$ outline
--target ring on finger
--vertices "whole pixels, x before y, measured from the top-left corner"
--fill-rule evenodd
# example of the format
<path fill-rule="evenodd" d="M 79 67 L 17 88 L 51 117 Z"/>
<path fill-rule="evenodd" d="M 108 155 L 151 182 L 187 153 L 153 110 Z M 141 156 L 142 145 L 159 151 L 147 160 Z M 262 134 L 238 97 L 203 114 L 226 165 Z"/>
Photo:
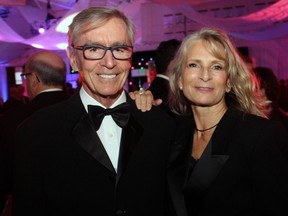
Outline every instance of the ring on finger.
<path fill-rule="evenodd" d="M 141 90 L 138 92 L 140 96 L 146 93 L 144 92 L 146 91 Z"/>

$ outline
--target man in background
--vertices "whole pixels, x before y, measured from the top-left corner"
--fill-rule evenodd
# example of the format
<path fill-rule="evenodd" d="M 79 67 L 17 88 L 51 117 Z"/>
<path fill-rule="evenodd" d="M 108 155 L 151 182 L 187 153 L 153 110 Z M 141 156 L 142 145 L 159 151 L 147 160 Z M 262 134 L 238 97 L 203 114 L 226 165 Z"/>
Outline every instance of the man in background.
<path fill-rule="evenodd" d="M 6 203 L 6 212 L 10 211 L 12 198 L 12 185 L 14 149 L 14 142 L 15 132 L 18 125 L 38 110 L 67 99 L 63 91 L 62 91 L 66 78 L 66 64 L 59 55 L 51 51 L 41 51 L 32 55 L 26 62 L 24 72 L 21 76 L 26 79 L 27 89 L 31 102 L 20 105 L 6 112 L 0 119 L 0 170 L 1 174 L 0 183 L 0 214 Z M 6 201 L 8 196 L 9 203 Z"/>
<path fill-rule="evenodd" d="M 151 86 L 147 89 L 151 91 L 155 99 L 161 99 L 163 103 L 159 106 L 162 108 L 166 111 L 169 111 L 168 102 L 170 88 L 169 83 L 170 72 L 168 71 L 168 67 L 171 61 L 174 57 L 180 45 L 180 41 L 179 41 L 175 39 L 171 39 L 171 40 L 164 41 L 160 43 L 156 51 L 155 61 L 157 74 L 151 85 Z"/>

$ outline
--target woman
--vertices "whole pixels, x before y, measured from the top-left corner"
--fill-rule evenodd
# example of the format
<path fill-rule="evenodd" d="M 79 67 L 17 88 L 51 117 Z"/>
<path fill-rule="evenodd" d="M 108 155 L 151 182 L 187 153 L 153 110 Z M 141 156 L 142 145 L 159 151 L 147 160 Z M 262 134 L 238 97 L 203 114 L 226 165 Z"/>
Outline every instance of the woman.
<path fill-rule="evenodd" d="M 179 124 L 179 129 L 191 126 L 191 143 L 178 142 L 172 149 L 171 162 L 169 177 L 169 182 L 174 205 L 178 215 L 184 215 L 181 201 L 183 192 L 188 214 L 192 216 L 215 215 L 287 215 L 288 193 L 287 161 L 281 153 L 286 143 L 284 129 L 277 124 L 264 118 L 265 114 L 261 99 L 256 93 L 257 83 L 245 65 L 225 33 L 218 29 L 204 28 L 199 31 L 187 36 L 182 43 L 171 65 L 172 74 L 170 81 L 172 93 L 171 110 L 182 116 L 190 116 L 190 122 L 184 121 Z M 184 186 L 183 179 L 185 174 L 187 178 Z M 179 166 L 182 162 L 183 166 Z"/>

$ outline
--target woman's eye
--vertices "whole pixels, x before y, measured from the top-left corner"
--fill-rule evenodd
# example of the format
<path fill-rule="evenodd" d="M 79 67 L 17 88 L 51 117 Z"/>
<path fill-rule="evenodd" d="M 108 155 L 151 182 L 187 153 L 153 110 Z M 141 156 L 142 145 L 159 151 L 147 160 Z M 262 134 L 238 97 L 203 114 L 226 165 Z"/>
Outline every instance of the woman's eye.
<path fill-rule="evenodd" d="M 193 63 L 190 63 L 188 66 L 188 67 L 193 68 L 197 68 L 198 67 L 197 64 Z"/>
<path fill-rule="evenodd" d="M 215 65 L 210 68 L 213 70 L 222 70 L 223 68 L 223 67 L 219 65 Z"/>

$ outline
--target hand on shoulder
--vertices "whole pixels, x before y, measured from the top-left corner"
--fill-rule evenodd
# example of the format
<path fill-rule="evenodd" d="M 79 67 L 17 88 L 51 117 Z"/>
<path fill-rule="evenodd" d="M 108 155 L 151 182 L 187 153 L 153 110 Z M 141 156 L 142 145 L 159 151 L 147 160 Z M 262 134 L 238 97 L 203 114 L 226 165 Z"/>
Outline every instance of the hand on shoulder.
<path fill-rule="evenodd" d="M 152 92 L 148 90 L 140 90 L 138 91 L 130 92 L 129 95 L 131 98 L 131 99 L 135 100 L 135 101 L 137 108 L 143 112 L 150 111 L 152 107 L 152 105 L 157 106 L 158 106 L 163 102 L 161 101 L 163 100 L 159 99 L 154 100 L 154 98 Z"/>

